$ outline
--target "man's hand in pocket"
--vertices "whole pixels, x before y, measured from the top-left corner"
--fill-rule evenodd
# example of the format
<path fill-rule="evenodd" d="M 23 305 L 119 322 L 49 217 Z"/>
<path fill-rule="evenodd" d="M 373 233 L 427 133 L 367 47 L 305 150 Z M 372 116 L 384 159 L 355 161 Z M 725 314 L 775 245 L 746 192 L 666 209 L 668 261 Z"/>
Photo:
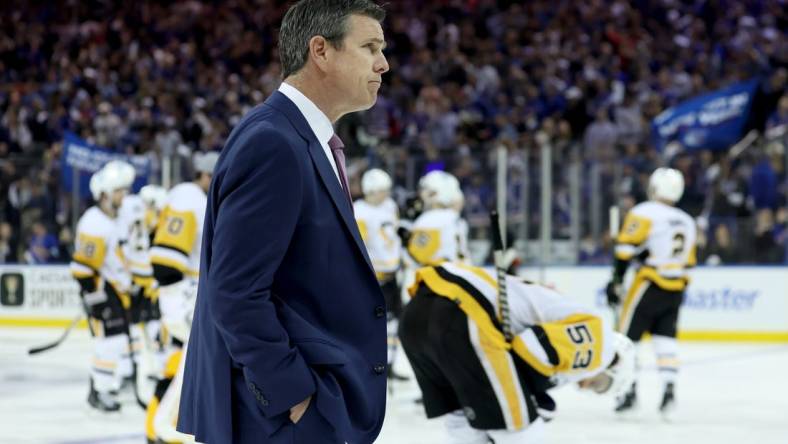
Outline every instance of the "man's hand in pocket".
<path fill-rule="evenodd" d="M 298 423 L 306 411 L 308 407 L 311 400 L 311 396 L 298 404 L 294 406 L 290 409 L 290 419 L 294 424 Z"/>

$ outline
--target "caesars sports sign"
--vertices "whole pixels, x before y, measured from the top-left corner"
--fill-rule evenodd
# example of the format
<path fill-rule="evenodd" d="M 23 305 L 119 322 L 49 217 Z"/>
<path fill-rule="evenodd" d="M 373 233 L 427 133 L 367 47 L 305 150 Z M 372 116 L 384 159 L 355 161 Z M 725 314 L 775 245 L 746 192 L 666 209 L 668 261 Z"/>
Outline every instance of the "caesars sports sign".
<path fill-rule="evenodd" d="M 79 286 L 72 277 L 67 266 L 21 266 L 0 266 L 0 326 L 4 321 L 15 320 L 23 325 L 25 320 L 47 319 L 45 320 L 71 319 L 82 310 L 79 295 Z"/>

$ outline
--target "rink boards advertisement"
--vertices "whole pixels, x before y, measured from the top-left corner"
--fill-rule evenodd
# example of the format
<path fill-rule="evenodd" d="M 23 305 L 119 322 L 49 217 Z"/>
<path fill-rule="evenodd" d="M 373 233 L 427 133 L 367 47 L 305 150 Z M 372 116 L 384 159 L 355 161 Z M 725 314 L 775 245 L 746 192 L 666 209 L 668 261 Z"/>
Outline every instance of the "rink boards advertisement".
<path fill-rule="evenodd" d="M 79 287 L 67 266 L 26 266 L 0 265 L 0 326 L 58 327 L 67 325 L 83 311 L 79 295 Z"/>
<path fill-rule="evenodd" d="M 730 267 L 700 267 L 690 271 L 690 283 L 685 295 L 679 318 L 679 338 L 688 340 L 755 341 L 788 342 L 788 267 L 754 267 L 734 266 Z M 521 274 L 536 282 L 542 281 L 567 296 L 594 307 L 611 320 L 613 315 L 606 302 L 605 287 L 612 274 L 610 267 L 559 267 L 547 267 L 542 274 L 537 270 L 524 270 Z"/>
<path fill-rule="evenodd" d="M 689 340 L 758 341 L 788 342 L 788 267 L 731 267 L 701 267 L 691 271 L 691 282 L 686 293 L 679 321 L 680 338 Z M 0 327 L 66 327 L 82 310 L 77 285 L 66 266 L 26 266 L 0 265 Z M 607 267 L 556 267 L 547 267 L 542 273 L 538 269 L 524 268 L 521 273 L 527 278 L 553 287 L 566 296 L 596 307 L 603 315 L 612 319 L 612 313 L 606 304 L 604 289 L 612 271 Z"/>

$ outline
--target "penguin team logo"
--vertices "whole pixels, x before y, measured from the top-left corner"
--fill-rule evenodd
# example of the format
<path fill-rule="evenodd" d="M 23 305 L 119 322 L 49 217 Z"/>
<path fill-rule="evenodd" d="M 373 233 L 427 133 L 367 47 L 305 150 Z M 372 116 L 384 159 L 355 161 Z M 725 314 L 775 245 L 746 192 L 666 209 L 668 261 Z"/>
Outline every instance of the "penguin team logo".
<path fill-rule="evenodd" d="M 24 302 L 24 280 L 21 273 L 3 273 L 0 277 L 0 305 L 7 306 L 22 306 Z"/>

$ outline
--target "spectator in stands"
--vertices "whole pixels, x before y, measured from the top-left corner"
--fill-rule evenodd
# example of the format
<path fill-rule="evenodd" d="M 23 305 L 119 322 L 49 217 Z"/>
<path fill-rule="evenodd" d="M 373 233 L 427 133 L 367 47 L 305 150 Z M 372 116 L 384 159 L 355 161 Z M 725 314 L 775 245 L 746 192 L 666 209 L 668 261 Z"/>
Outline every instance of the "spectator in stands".
<path fill-rule="evenodd" d="M 783 206 L 778 209 L 775 218 L 775 226 L 773 232 L 777 246 L 783 251 L 782 260 L 777 261 L 781 263 L 788 263 L 788 207 Z"/>
<path fill-rule="evenodd" d="M 17 262 L 17 254 L 18 242 L 16 237 L 13 232 L 12 226 L 7 222 L 0 222 L 0 263 L 4 264 L 15 263 Z"/>
<path fill-rule="evenodd" d="M 714 229 L 714 234 L 713 238 L 707 242 L 707 247 L 704 252 L 702 262 L 708 265 L 719 265 L 735 263 L 738 258 L 734 246 L 731 241 L 730 231 L 727 225 L 720 223 Z"/>
<path fill-rule="evenodd" d="M 592 235 L 588 234 L 581 240 L 578 259 L 578 264 L 589 265 L 594 265 L 609 264 L 611 261 L 610 251 L 605 249 L 594 239 Z"/>
<path fill-rule="evenodd" d="M 26 262 L 30 264 L 45 264 L 54 262 L 57 260 L 59 252 L 58 247 L 58 242 L 54 235 L 48 232 L 44 224 L 40 222 L 35 222 L 32 227 L 32 232 L 25 255 Z"/>
<path fill-rule="evenodd" d="M 530 135 L 550 121 L 567 120 L 574 142 L 586 140 L 585 160 L 601 162 L 600 171 L 619 161 L 628 161 L 637 169 L 653 170 L 662 161 L 648 140 L 649 120 L 676 102 L 759 74 L 770 79 L 766 94 L 779 104 L 766 123 L 767 130 L 788 121 L 788 98 L 784 90 L 786 58 L 784 30 L 788 15 L 780 0 L 751 2 L 687 1 L 575 2 L 569 0 L 491 1 L 430 1 L 400 0 L 390 3 L 387 56 L 395 72 L 379 91 L 380 111 L 339 121 L 337 131 L 346 143 L 349 169 L 355 159 L 368 157 L 369 145 L 391 144 L 390 155 L 406 150 L 418 167 L 430 146 L 435 148 L 450 170 L 459 162 L 472 167 L 465 177 L 482 176 L 488 188 L 495 177 L 486 158 L 501 138 L 516 133 L 517 148 L 529 147 Z M 275 37 L 284 9 L 281 1 L 271 2 L 99 2 L 99 6 L 73 8 L 65 1 L 3 3 L 0 43 L 0 163 L 13 156 L 17 172 L 7 176 L 0 164 L 0 202 L 11 199 L 5 219 L 22 235 L 20 198 L 30 189 L 19 182 L 12 193 L 9 184 L 41 165 L 44 151 L 59 161 L 52 148 L 68 130 L 115 150 L 147 155 L 158 173 L 163 158 L 182 145 L 189 151 L 221 146 L 238 117 L 279 87 L 281 68 L 275 57 Z M 752 159 L 744 156 L 726 170 L 719 185 L 688 183 L 687 195 L 717 193 L 711 215 L 750 217 L 746 206 Z M 613 157 L 616 144 L 638 143 L 638 155 L 627 149 L 623 156 Z M 378 144 L 361 143 L 359 127 L 378 139 Z M 67 192 L 48 193 L 53 200 L 68 202 Z M 696 166 L 687 180 L 702 176 L 704 166 Z M 404 166 L 397 162 L 392 177 L 403 177 Z M 784 201 L 788 191 L 780 188 L 777 200 Z M 565 157 L 556 154 L 553 162 L 562 166 Z M 608 110 L 601 121 L 596 114 Z"/>
<path fill-rule="evenodd" d="M 74 244 L 73 235 L 71 229 L 68 227 L 63 227 L 60 231 L 58 237 L 58 247 L 57 262 L 62 263 L 69 263 L 72 257 Z"/>
<path fill-rule="evenodd" d="M 602 159 L 605 155 L 610 153 L 616 144 L 618 135 L 618 128 L 610 121 L 608 108 L 601 107 L 596 112 L 594 122 L 589 125 L 584 136 L 584 144 L 586 157 L 593 159 Z"/>
<path fill-rule="evenodd" d="M 773 128 L 783 125 L 788 125 L 788 92 L 782 95 L 779 101 L 778 106 L 774 113 L 771 115 L 767 121 L 766 128 L 767 130 Z"/>
<path fill-rule="evenodd" d="M 772 165 L 769 157 L 763 155 L 753 168 L 750 178 L 749 185 L 750 192 L 752 196 L 754 206 L 756 210 L 765 209 L 776 209 L 778 198 L 778 177 Z"/>
<path fill-rule="evenodd" d="M 756 212 L 756 223 L 754 235 L 753 250 L 753 262 L 761 264 L 780 263 L 784 258 L 784 249 L 780 247 L 775 237 L 775 229 L 774 214 L 771 208 L 762 208 Z"/>

